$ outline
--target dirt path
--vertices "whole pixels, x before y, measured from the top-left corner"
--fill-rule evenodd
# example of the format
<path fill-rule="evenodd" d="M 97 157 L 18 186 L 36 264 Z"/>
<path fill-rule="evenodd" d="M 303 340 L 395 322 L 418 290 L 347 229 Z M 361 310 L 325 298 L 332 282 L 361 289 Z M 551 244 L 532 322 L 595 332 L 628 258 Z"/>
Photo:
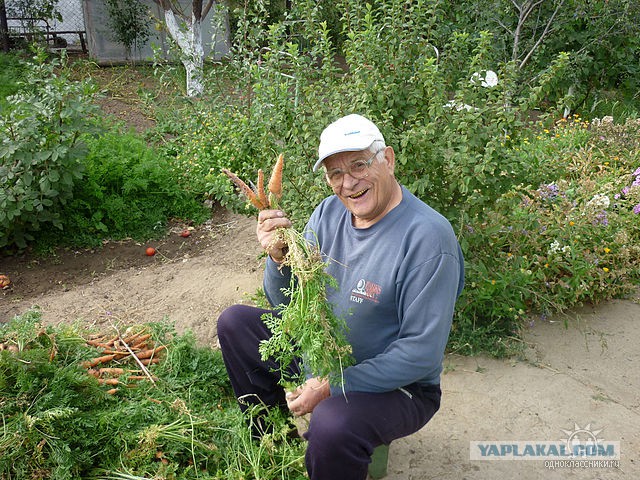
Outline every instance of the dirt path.
<path fill-rule="evenodd" d="M 446 360 L 446 373 L 443 377 L 443 402 L 441 410 L 425 428 L 412 437 L 400 440 L 391 446 L 388 480 L 427 479 L 457 480 L 462 479 L 492 480 L 499 479 L 599 479 L 640 478 L 640 349 L 640 305 L 635 301 L 612 301 L 595 309 L 585 308 L 573 313 L 565 319 L 556 319 L 535 325 L 528 333 L 526 358 L 519 360 L 498 360 L 481 357 L 470 358 L 451 355 Z M 600 440 L 620 442 L 621 458 L 619 468 L 563 468 L 548 470 L 542 461 L 469 461 L 470 441 L 557 441 L 569 437 L 563 430 L 575 431 L 576 425 L 593 431 L 603 429 L 597 436 Z"/>
<path fill-rule="evenodd" d="M 428 479 L 517 479 L 562 478 L 591 479 L 640 478 L 640 349 L 640 306 L 637 294 L 635 300 L 615 301 L 594 309 L 585 308 L 565 318 L 536 323 L 528 332 L 525 358 L 504 360 L 448 355 L 443 380 L 443 408 L 421 432 L 392 444 L 387 480 Z M 158 321 L 166 316 L 175 323 L 178 330 L 192 329 L 201 343 L 215 345 L 215 320 L 223 307 L 244 300 L 261 285 L 262 259 L 254 236 L 255 220 L 218 211 L 215 220 L 192 231 L 190 238 L 179 237 L 184 226 L 176 225 L 166 238 L 152 244 L 159 250 L 155 257 L 144 256 L 145 245 L 129 242 L 107 243 L 101 250 L 77 252 L 65 250 L 47 259 L 19 258 L 0 258 L 0 271 L 13 279 L 12 289 L 0 291 L 0 322 L 38 304 L 47 323 L 80 321 L 90 323 Z M 619 442 L 622 454 L 619 468 L 546 469 L 543 461 L 470 461 L 470 441 L 557 441 L 568 436 L 563 430 L 571 431 L 577 426 L 599 432 L 598 439 Z"/>

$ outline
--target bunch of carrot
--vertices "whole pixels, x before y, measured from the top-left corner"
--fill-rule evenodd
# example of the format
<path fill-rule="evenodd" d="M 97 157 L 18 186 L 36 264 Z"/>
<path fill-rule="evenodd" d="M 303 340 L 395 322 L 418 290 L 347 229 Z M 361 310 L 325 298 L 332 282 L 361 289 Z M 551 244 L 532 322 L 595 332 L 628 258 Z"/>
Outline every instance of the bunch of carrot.
<path fill-rule="evenodd" d="M 336 287 L 334 278 L 325 272 L 326 265 L 317 246 L 312 244 L 300 233 L 291 227 L 279 229 L 273 241 L 283 241 L 287 246 L 283 264 L 291 267 L 292 277 L 290 287 L 286 293 L 291 297 L 287 306 L 279 306 L 280 316 L 266 314 L 263 319 L 272 333 L 272 337 L 261 344 L 260 351 L 263 359 L 274 358 L 284 367 L 295 358 L 304 358 L 306 370 L 316 376 L 329 377 L 340 382 L 342 369 L 352 363 L 351 348 L 346 339 L 344 322 L 335 316 L 326 296 L 326 286 Z M 278 203 L 282 195 L 282 183 L 284 159 L 282 153 L 276 161 L 268 186 L 268 197 L 264 188 L 264 173 L 259 169 L 256 189 L 251 188 L 236 175 L 226 169 L 222 170 L 231 180 L 254 207 L 260 210 L 280 208 Z M 298 379 L 283 379 L 283 383 L 291 381 L 303 381 L 302 376 Z"/>
<path fill-rule="evenodd" d="M 235 174 L 224 167 L 222 171 L 235 185 L 254 207 L 260 210 L 271 208 L 277 209 L 279 201 L 282 195 L 282 183 L 284 160 L 284 155 L 280 154 L 275 164 L 270 178 L 268 184 L 269 195 L 267 196 L 264 186 L 264 174 L 262 169 L 258 169 L 258 178 L 256 184 L 255 190 L 250 187 Z"/>
<path fill-rule="evenodd" d="M 100 355 L 82 363 L 83 367 L 87 369 L 87 373 L 97 378 L 100 383 L 106 385 L 114 387 L 121 385 L 133 386 L 135 382 L 142 380 L 149 380 L 154 383 L 158 379 L 150 374 L 147 368 L 150 365 L 161 362 L 159 355 L 167 347 L 163 345 L 156 346 L 152 340 L 150 334 L 142 330 L 135 333 L 128 332 L 125 336 L 101 334 L 90 336 L 86 341 L 87 345 L 100 349 Z M 123 368 L 123 365 L 135 363 L 138 368 L 134 369 Z M 108 393 L 115 394 L 119 389 L 111 388 Z M 126 378 L 126 382 L 120 379 L 121 375 Z"/>

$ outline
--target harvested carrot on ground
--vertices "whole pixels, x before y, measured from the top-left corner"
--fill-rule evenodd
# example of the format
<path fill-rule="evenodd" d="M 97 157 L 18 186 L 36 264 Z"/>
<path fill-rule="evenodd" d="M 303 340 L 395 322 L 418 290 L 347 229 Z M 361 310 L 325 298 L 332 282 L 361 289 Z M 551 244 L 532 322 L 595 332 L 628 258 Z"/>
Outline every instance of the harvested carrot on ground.
<path fill-rule="evenodd" d="M 105 385 L 111 385 L 111 386 L 120 384 L 120 382 L 118 379 L 114 378 L 110 378 L 102 379 L 104 378 L 99 378 L 98 381 L 100 384 Z"/>
<path fill-rule="evenodd" d="M 109 344 L 102 341 L 94 340 L 88 340 L 86 343 L 91 346 L 93 346 L 99 348 L 104 348 L 106 349 L 111 347 L 113 345 L 109 345 Z"/>
<path fill-rule="evenodd" d="M 85 366 L 85 368 L 92 368 L 102 363 L 107 363 L 111 361 L 115 358 L 115 355 L 111 354 L 112 355 L 106 355 L 92 359 L 83 363 L 83 366 Z"/>
<path fill-rule="evenodd" d="M 131 345 L 131 343 L 137 343 L 138 341 L 141 337 L 146 335 L 146 339 L 150 337 L 150 335 L 148 334 L 143 335 L 142 331 L 137 333 L 133 334 L 123 338 L 122 341 L 123 342 L 129 345 Z"/>
<path fill-rule="evenodd" d="M 113 355 L 115 360 L 120 360 L 130 355 L 130 353 L 126 351 L 122 350 L 105 350 L 102 352 L 105 356 L 108 355 Z"/>
<path fill-rule="evenodd" d="M 148 359 L 153 357 L 166 348 L 167 347 L 162 345 L 149 350 L 148 350 L 138 353 L 136 353 L 136 357 L 141 360 Z"/>
<path fill-rule="evenodd" d="M 151 364 L 155 364 L 160 362 L 160 358 L 156 357 L 153 358 L 143 359 L 140 360 L 141 365 L 147 366 Z"/>

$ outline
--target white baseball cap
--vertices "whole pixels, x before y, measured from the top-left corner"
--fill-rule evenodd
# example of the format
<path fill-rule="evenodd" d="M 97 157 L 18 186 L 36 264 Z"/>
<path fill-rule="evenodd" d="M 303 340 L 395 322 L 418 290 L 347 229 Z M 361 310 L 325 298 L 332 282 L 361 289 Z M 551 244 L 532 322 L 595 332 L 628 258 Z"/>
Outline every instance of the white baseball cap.
<path fill-rule="evenodd" d="M 384 138 L 376 125 L 366 118 L 357 114 L 350 114 L 335 121 L 325 128 L 320 137 L 320 144 L 318 150 L 318 161 L 314 164 L 313 171 L 315 172 L 326 158 L 336 153 L 365 150 L 376 140 L 384 142 Z"/>

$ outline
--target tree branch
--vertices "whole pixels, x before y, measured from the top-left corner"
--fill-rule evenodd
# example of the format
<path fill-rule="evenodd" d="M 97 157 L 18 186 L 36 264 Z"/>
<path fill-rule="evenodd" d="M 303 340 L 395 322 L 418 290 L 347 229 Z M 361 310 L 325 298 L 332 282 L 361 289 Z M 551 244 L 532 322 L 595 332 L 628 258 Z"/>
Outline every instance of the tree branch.
<path fill-rule="evenodd" d="M 202 0 L 192 0 L 192 21 L 197 22 L 201 21 L 202 15 Z"/>
<path fill-rule="evenodd" d="M 514 32 L 510 30 L 508 26 L 505 24 L 498 18 L 496 21 L 500 27 L 501 26 L 509 35 L 513 36 L 514 34 Z"/>
<path fill-rule="evenodd" d="M 213 0 L 208 0 L 208 2 L 204 7 L 202 11 L 202 15 L 201 18 L 204 19 L 206 18 L 214 4 L 215 4 L 215 1 Z"/>
<path fill-rule="evenodd" d="M 522 61 L 519 66 L 519 70 L 523 68 L 535 51 L 539 46 L 542 41 L 547 35 L 549 32 L 554 19 L 560 9 L 564 3 L 564 0 L 561 0 L 551 17 L 547 23 L 544 30 L 536 42 Z M 537 3 L 541 3 L 541 0 Z"/>

